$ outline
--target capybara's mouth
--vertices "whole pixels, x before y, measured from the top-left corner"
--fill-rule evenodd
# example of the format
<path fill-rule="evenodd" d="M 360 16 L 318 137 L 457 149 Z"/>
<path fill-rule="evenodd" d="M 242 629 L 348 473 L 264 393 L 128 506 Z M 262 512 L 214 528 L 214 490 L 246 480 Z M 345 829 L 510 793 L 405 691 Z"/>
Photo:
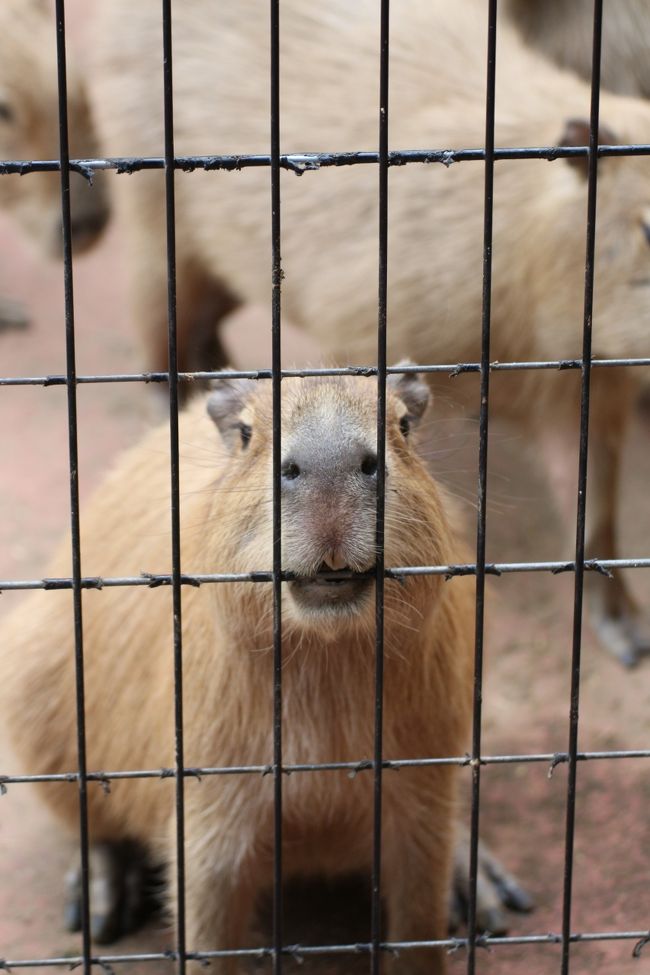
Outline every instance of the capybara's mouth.
<path fill-rule="evenodd" d="M 314 576 L 295 579 L 288 584 L 293 597 L 299 605 L 306 609 L 330 609 L 353 610 L 359 607 L 366 597 L 373 583 L 373 577 L 364 575 L 355 576 L 349 566 L 335 571 L 323 563 Z"/>

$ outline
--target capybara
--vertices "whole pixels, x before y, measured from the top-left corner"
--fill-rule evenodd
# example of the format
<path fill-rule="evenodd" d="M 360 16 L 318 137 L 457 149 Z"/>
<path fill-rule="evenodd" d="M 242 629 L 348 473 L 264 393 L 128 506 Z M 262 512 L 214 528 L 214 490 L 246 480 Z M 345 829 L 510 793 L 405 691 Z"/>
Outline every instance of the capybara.
<path fill-rule="evenodd" d="M 282 567 L 296 577 L 282 586 L 283 696 L 283 763 L 356 762 L 374 754 L 374 578 L 348 575 L 373 570 L 376 547 L 376 383 L 368 378 L 308 379 L 282 383 Z M 187 574 L 262 571 L 272 564 L 270 383 L 224 379 L 208 395 L 196 399 L 180 417 L 182 572 Z M 270 583 L 234 582 L 183 588 L 184 763 L 190 767 L 268 764 L 272 759 L 273 601 Z M 174 765 L 172 619 L 169 588 L 111 587 L 83 595 L 88 769 L 154 769 Z M 463 755 L 469 730 L 473 648 L 473 581 L 420 575 L 385 582 L 384 756 L 389 759 Z M 187 944 L 190 951 L 248 947 L 251 915 L 259 892 L 271 883 L 273 855 L 273 778 L 241 774 L 208 776 L 186 782 Z M 10 616 L 2 631 L 2 709 L 25 769 L 38 774 L 70 771 L 76 767 L 74 644 L 70 592 L 38 591 Z M 438 765 L 386 774 L 383 789 L 383 872 L 388 938 L 404 940 L 446 937 L 455 807 L 455 766 Z M 108 577 L 170 570 L 168 429 L 163 426 L 126 454 L 89 504 L 82 523 L 83 572 Z M 284 875 L 329 877 L 369 869 L 372 857 L 373 775 L 331 771 L 290 775 L 283 784 Z M 447 518 L 445 502 L 411 442 L 428 400 L 428 387 L 414 373 L 388 380 L 386 566 L 445 565 L 464 560 Z M 109 796 L 94 782 L 88 788 L 94 866 L 99 870 L 112 845 L 134 840 L 152 847 L 170 868 L 175 860 L 174 793 L 169 783 L 139 779 L 113 783 Z M 41 785 L 43 798 L 69 826 L 77 822 L 77 791 L 67 783 Z M 445 951 L 404 951 L 401 971 L 445 972 Z M 69 573 L 68 544 L 49 571 L 55 576 Z M 211 962 L 217 972 L 239 972 L 240 962 L 231 958 Z M 94 916 L 95 934 L 106 934 L 107 917 Z"/>
<path fill-rule="evenodd" d="M 50 160 L 59 158 L 59 124 L 54 3 L 47 0 L 3 0 L 0 4 L 0 161 Z M 0 207 L 13 216 L 42 253 L 50 257 L 62 257 L 61 181 L 58 172 L 25 175 L 0 173 Z M 71 223 L 74 252 L 78 253 L 94 242 L 106 224 L 109 210 L 104 175 L 98 173 L 91 186 L 83 176 L 73 171 L 70 178 Z M 80 158 L 97 157 L 98 149 L 90 112 L 85 82 L 76 66 L 74 56 L 67 59 L 69 136 L 71 156 Z M 6 324 L 22 322 L 22 312 L 14 304 L 0 300 L 0 323 L 4 318 Z"/>
<path fill-rule="evenodd" d="M 519 28 L 525 40 L 562 66 L 576 71 L 583 77 L 589 80 L 591 76 L 594 6 L 593 0 L 504 0 L 500 8 Z M 604 3 L 601 68 L 601 85 L 612 92 L 650 98 L 650 3 L 646 0 L 616 0 L 616 3 Z"/>
<path fill-rule="evenodd" d="M 587 179 L 583 160 L 499 160 L 495 172 L 491 358 L 495 360 L 570 360 L 582 355 Z M 388 343 L 391 356 L 412 355 L 421 362 L 455 363 L 479 359 L 482 280 L 483 167 L 473 161 L 448 166 L 412 164 L 391 170 L 389 209 Z M 283 305 L 288 319 L 310 331 L 332 357 L 341 362 L 368 363 L 375 359 L 377 247 L 377 168 L 358 165 L 282 176 Z M 281 25 L 281 147 L 284 152 L 373 149 L 377 146 L 379 20 L 374 0 L 336 1 L 317 7 L 284 0 Z M 204 329 L 240 300 L 267 301 L 271 289 L 269 170 L 257 168 L 237 172 L 195 172 L 176 176 L 180 366 L 218 366 L 226 360 L 220 347 L 198 360 L 191 354 L 207 344 Z M 175 148 L 178 155 L 269 152 L 269 26 L 253 0 L 215 6 L 204 0 L 189 0 L 177 6 L 174 21 Z M 392 20 L 391 47 L 390 147 L 473 148 L 484 144 L 486 9 L 480 0 L 403 0 Z M 594 356 L 647 356 L 650 301 L 650 176 L 644 158 L 604 159 L 600 167 L 593 345 Z M 163 143 L 160 9 L 156 0 L 111 0 L 100 21 L 93 101 L 104 147 L 110 154 L 161 155 Z M 499 37 L 496 132 L 497 146 L 585 145 L 588 137 L 589 86 L 572 73 L 561 71 L 523 43 L 509 22 L 501 23 Z M 132 311 L 148 343 L 148 367 L 166 367 L 166 262 L 162 173 L 115 177 L 118 202 L 130 229 Z M 588 553 L 602 558 L 616 556 L 614 527 L 619 457 L 631 395 L 641 370 L 599 369 L 593 381 Z M 493 384 L 492 408 L 547 427 L 577 425 L 577 386 L 570 375 L 521 371 L 500 397 L 501 382 Z M 604 642 L 621 658 L 632 663 L 650 644 L 648 628 L 622 580 L 589 576 L 592 618 Z M 645 102 L 602 94 L 600 142 L 646 141 L 650 132 L 650 108 Z"/>

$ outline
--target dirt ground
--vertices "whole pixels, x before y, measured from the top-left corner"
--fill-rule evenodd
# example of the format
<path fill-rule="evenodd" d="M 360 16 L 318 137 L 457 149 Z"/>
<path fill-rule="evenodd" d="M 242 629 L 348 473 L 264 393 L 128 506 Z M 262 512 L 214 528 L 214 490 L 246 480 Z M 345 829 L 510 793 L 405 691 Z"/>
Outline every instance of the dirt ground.
<path fill-rule="evenodd" d="M 488 594 L 483 736 L 485 754 L 553 753 L 567 750 L 573 582 L 572 575 L 518 574 L 491 580 Z M 647 759 L 583 762 L 579 769 L 572 929 L 584 932 L 649 929 L 650 921 L 650 773 Z M 0 512 L 0 579 L 39 578 L 45 573 L 49 551 L 68 526 L 68 497 L 66 403 L 63 387 L 0 388 Z M 561 928 L 566 769 L 542 764 L 485 766 L 482 776 L 481 833 L 535 897 L 537 909 L 529 916 L 512 916 L 513 935 L 557 933 Z M 29 787 L 14 784 L 0 800 L 0 959 L 19 959 L 77 955 L 81 940 L 63 931 L 61 912 L 63 878 L 75 841 L 61 833 Z M 497 561 L 570 558 L 574 530 L 563 526 L 559 503 L 549 491 L 544 465 L 567 470 L 566 496 L 571 497 L 576 455 L 567 456 L 567 438 L 558 438 L 542 453 L 519 431 L 497 425 L 492 427 L 488 558 Z M 25 306 L 31 319 L 28 329 L 0 334 L 0 370 L 3 376 L 42 375 L 65 371 L 62 269 L 35 256 L 13 226 L 0 218 L 0 291 Z M 74 263 L 78 373 L 138 372 L 142 365 L 124 295 L 125 269 L 119 228 L 112 227 L 99 247 Z M 580 748 L 586 750 L 648 749 L 650 738 L 650 658 L 630 673 L 602 651 L 587 623 L 584 637 L 581 694 Z M 83 503 L 119 451 L 133 443 L 161 409 L 153 389 L 135 384 L 109 384 L 79 388 L 80 491 Z M 476 423 L 472 417 L 455 418 L 435 412 L 425 432 L 425 448 L 433 469 L 462 502 L 471 536 L 476 463 Z M 316 943 L 368 939 L 366 906 L 356 890 L 339 893 L 321 905 L 320 894 L 301 894 L 289 905 L 288 940 Z M 650 556 L 649 422 L 639 413 L 627 442 L 620 518 L 624 556 Z M 572 949 L 572 975 L 639 975 L 650 970 L 650 946 L 635 960 L 633 940 L 576 944 Z M 477 970 L 486 975 L 550 975 L 559 971 L 559 945 L 529 945 L 480 951 Z M 248 308 L 231 322 L 227 332 L 234 365 L 258 368 L 269 366 L 269 312 Z M 173 947 L 173 937 L 161 921 L 111 948 L 111 952 L 158 951 Z M 317 351 L 291 330 L 285 340 L 285 363 L 317 362 Z M 646 608 L 650 598 L 650 573 L 639 570 L 628 574 Z M 116 966 L 115 970 L 135 973 L 174 969 L 171 965 Z M 6 592 L 0 598 L 0 616 L 24 597 Z M 451 956 L 450 973 L 462 973 L 466 964 L 462 950 Z M 6 745 L 0 750 L 0 773 L 15 769 Z M 366 970 L 365 959 L 351 959 L 335 971 Z"/>

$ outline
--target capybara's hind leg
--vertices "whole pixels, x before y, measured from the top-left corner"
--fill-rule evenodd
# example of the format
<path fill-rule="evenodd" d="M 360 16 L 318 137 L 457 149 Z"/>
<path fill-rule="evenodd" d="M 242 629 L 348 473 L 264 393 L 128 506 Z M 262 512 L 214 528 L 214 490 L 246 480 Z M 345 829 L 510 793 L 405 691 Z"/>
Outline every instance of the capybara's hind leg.
<path fill-rule="evenodd" d="M 620 469 L 627 422 L 632 409 L 634 389 L 622 370 L 595 370 L 592 377 L 587 510 L 586 558 L 608 559 L 620 557 L 617 542 L 616 517 L 619 504 Z M 591 622 L 601 642 L 627 666 L 632 666 L 650 651 L 650 618 L 646 617 L 628 587 L 625 575 L 617 572 L 611 577 L 593 570 L 587 574 L 586 589 Z"/>
<path fill-rule="evenodd" d="M 488 932 L 493 935 L 505 935 L 510 927 L 506 909 L 521 913 L 527 913 L 534 909 L 534 902 L 531 896 L 503 866 L 484 843 L 479 841 L 477 870 L 476 921 L 478 931 L 482 933 Z M 454 853 L 453 885 L 451 895 L 450 931 L 455 931 L 466 921 L 469 897 L 470 851 L 470 831 L 462 826 L 457 832 Z"/>

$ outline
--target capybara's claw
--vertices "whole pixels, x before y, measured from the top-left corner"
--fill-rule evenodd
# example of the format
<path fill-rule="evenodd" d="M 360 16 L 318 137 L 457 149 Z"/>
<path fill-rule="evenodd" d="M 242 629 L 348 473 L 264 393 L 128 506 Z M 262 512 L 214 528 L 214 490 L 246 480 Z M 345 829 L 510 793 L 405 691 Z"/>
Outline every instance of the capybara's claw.
<path fill-rule="evenodd" d="M 510 926 L 506 910 L 526 913 L 534 909 L 534 902 L 531 896 L 502 866 L 485 844 L 479 843 L 478 864 L 476 887 L 476 925 L 478 932 L 501 936 L 506 934 Z M 454 880 L 452 895 L 451 917 L 456 926 L 466 919 L 470 892 L 469 874 L 470 842 L 469 832 L 462 830 L 458 838 L 455 851 Z"/>

